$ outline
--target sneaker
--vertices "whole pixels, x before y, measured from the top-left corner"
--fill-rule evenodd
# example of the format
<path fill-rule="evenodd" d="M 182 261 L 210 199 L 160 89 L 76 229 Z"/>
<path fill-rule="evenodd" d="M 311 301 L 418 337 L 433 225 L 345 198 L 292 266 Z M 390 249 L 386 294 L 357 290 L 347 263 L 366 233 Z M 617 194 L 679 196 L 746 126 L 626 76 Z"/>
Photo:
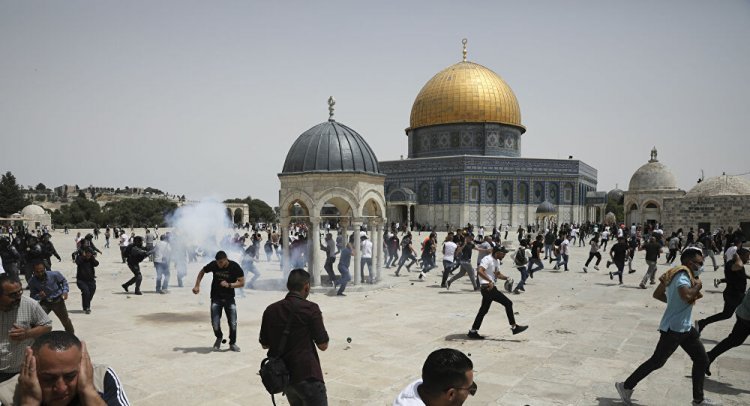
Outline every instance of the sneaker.
<path fill-rule="evenodd" d="M 476 339 L 480 340 L 484 339 L 484 336 L 479 335 L 477 331 L 469 331 L 469 333 L 467 333 L 467 337 L 471 339 Z"/>
<path fill-rule="evenodd" d="M 240 352 L 240 347 L 235 344 L 230 344 L 230 350 L 234 352 Z"/>
<path fill-rule="evenodd" d="M 623 285 L 623 282 L 619 282 L 618 285 Z"/>
<path fill-rule="evenodd" d="M 627 273 L 631 274 L 636 272 L 636 270 L 631 270 Z"/>
<path fill-rule="evenodd" d="M 91 310 L 89 309 L 85 309 L 84 312 L 86 314 L 90 314 L 91 312 Z M 710 372 L 709 375 L 710 377 Z"/>
<path fill-rule="evenodd" d="M 519 295 L 522 292 L 517 288 L 513 290 L 513 294 Z"/>
<path fill-rule="evenodd" d="M 156 290 L 156 293 L 160 294 L 163 292 L 160 290 Z"/>
<path fill-rule="evenodd" d="M 608 268 L 610 267 L 612 263 L 611 261 L 607 261 L 606 267 Z"/>
<path fill-rule="evenodd" d="M 213 345 L 213 350 L 218 351 L 220 348 L 221 343 L 222 339 L 217 337 Z"/>
<path fill-rule="evenodd" d="M 613 280 L 613 276 L 612 272 L 609 272 L 609 276 L 611 280 Z"/>
<path fill-rule="evenodd" d="M 446 287 L 445 285 L 446 290 L 449 290 L 452 282 L 450 280 L 446 282 Z"/>
<path fill-rule="evenodd" d="M 125 292 L 129 292 L 128 287 L 128 285 L 127 284 L 123 284 L 121 285 Z"/>
<path fill-rule="evenodd" d="M 520 291 L 525 292 L 525 288 L 523 287 L 517 287 L 517 289 L 522 290 Z"/>
<path fill-rule="evenodd" d="M 168 290 L 164 289 L 159 293 L 164 294 L 168 294 L 169 292 Z"/>
<path fill-rule="evenodd" d="M 706 367 L 705 374 L 707 376 L 711 376 L 712 374 L 710 370 L 711 362 L 709 362 Z"/>
<path fill-rule="evenodd" d="M 616 382 L 615 385 L 617 391 L 620 397 L 624 404 L 628 406 L 632 405 L 631 400 L 632 395 L 634 390 L 630 389 L 626 389 L 624 386 L 624 382 Z"/>
<path fill-rule="evenodd" d="M 424 279 L 424 273 L 422 272 L 421 271 L 418 277 L 418 278 L 420 281 Z"/>
<path fill-rule="evenodd" d="M 528 329 L 528 326 L 516 325 L 515 328 L 512 329 L 512 334 L 515 335 L 521 333 L 527 329 Z"/>
<path fill-rule="evenodd" d="M 587 273 L 587 267 L 584 266 L 583 268 L 583 272 L 586 273 Z"/>
<path fill-rule="evenodd" d="M 720 405 L 723 403 L 706 398 L 705 397 L 702 401 L 696 402 L 694 399 L 691 404 L 693 405 L 710 406 L 716 405 Z"/>
<path fill-rule="evenodd" d="M 656 284 L 655 280 L 651 280 L 650 283 L 652 285 Z"/>
<path fill-rule="evenodd" d="M 644 283 L 640 283 L 639 286 L 641 289 L 646 289 L 646 287 Z"/>
<path fill-rule="evenodd" d="M 529 274 L 530 278 L 534 279 L 532 278 L 534 278 L 533 273 L 534 275 L 534 271 L 530 271 Z"/>
<path fill-rule="evenodd" d="M 140 291 L 135 291 L 134 294 L 137 295 L 142 295 L 142 292 Z"/>
<path fill-rule="evenodd" d="M 719 280 L 715 278 L 714 277 L 713 284 L 715 288 L 718 288 L 719 282 Z"/>
<path fill-rule="evenodd" d="M 599 269 L 600 268 L 596 265 L 595 264 L 594 269 L 598 271 Z"/>
<path fill-rule="evenodd" d="M 559 270 L 559 266 L 556 265 L 552 268 L 555 270 Z"/>
<path fill-rule="evenodd" d="M 347 296 L 343 293 L 337 293 L 337 296 Z"/>

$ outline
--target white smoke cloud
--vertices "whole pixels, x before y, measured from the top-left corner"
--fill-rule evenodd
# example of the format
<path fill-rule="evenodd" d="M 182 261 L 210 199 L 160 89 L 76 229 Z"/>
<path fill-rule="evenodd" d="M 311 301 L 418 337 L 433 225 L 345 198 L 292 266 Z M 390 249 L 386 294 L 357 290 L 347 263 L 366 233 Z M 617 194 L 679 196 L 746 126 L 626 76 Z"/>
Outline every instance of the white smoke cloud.
<path fill-rule="evenodd" d="M 224 250 L 232 260 L 238 261 L 241 255 L 237 246 L 228 241 L 227 236 L 233 236 L 235 232 L 231 221 L 227 214 L 227 207 L 216 199 L 206 199 L 197 203 L 189 204 L 181 207 L 165 219 L 175 234 L 175 238 L 179 239 L 182 244 L 199 248 L 203 251 L 205 259 L 212 260 L 217 251 Z"/>

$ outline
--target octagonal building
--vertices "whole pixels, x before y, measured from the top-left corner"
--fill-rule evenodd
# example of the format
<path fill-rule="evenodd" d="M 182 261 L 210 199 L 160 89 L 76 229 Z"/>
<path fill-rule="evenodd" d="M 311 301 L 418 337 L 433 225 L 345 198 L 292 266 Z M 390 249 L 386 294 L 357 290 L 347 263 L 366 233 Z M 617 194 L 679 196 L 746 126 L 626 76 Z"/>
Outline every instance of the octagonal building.
<path fill-rule="evenodd" d="M 597 170 L 580 160 L 528 158 L 522 157 L 522 138 L 527 136 L 518 101 L 510 86 L 498 75 L 487 67 L 467 60 L 465 47 L 463 60 L 442 70 L 428 80 L 416 97 L 411 110 L 410 124 L 406 131 L 408 143 L 408 159 L 380 162 L 380 171 L 386 175 L 385 188 L 388 221 L 427 226 L 440 230 L 471 224 L 488 228 L 501 225 L 524 226 L 539 222 L 536 210 L 541 203 L 548 202 L 555 208 L 556 221 L 578 223 L 594 219 L 595 210 L 586 205 L 586 193 L 597 189 Z"/>

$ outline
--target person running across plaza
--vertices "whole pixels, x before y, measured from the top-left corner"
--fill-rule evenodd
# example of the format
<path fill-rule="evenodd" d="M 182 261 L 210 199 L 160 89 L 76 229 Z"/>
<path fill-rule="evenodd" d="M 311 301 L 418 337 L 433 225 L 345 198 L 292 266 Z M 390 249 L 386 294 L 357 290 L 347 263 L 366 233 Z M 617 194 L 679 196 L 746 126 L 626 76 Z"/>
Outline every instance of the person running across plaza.
<path fill-rule="evenodd" d="M 443 258 L 442 260 L 444 268 L 441 284 L 442 289 L 446 287 L 448 277 L 453 270 L 458 266 L 459 266 L 455 260 L 455 253 L 458 246 L 456 242 L 458 239 L 454 236 L 453 232 L 448 232 L 445 240 L 443 244 Z"/>
<path fill-rule="evenodd" d="M 221 328 L 221 315 L 223 310 L 226 315 L 230 331 L 229 337 L 230 351 L 239 352 L 240 348 L 236 345 L 237 333 L 237 309 L 235 301 L 235 288 L 240 288 L 244 286 L 245 280 L 242 268 L 235 262 L 228 259 L 227 254 L 223 251 L 218 251 L 215 256 L 215 260 L 203 267 L 197 276 L 192 292 L 197 295 L 200 291 L 200 284 L 203 277 L 206 273 L 213 273 L 210 296 L 211 300 L 211 318 L 212 326 L 216 339 L 213 345 L 213 349 L 218 351 L 222 342 L 223 334 Z"/>
<path fill-rule="evenodd" d="M 565 272 L 569 271 L 568 266 L 570 252 L 569 249 L 572 238 L 571 234 L 563 238 L 559 246 L 559 254 L 558 261 L 554 268 L 555 270 L 559 270 L 560 266 L 564 264 L 564 270 Z"/>
<path fill-rule="evenodd" d="M 422 249 L 422 253 L 421 258 L 423 267 L 419 275 L 419 279 L 422 280 L 424 279 L 426 273 L 437 266 L 434 262 L 437 243 L 437 234 L 433 230 L 429 236 L 424 242 Z"/>
<path fill-rule="evenodd" d="M 520 244 L 519 248 L 514 256 L 514 264 L 517 269 L 521 274 L 521 278 L 515 289 L 513 291 L 514 294 L 520 294 L 521 292 L 525 292 L 525 283 L 528 277 L 527 265 L 530 254 L 528 251 L 528 241 L 525 239 L 523 239 Z"/>
<path fill-rule="evenodd" d="M 747 281 L 744 266 L 750 258 L 750 249 L 746 248 L 739 248 L 734 260 L 726 263 L 724 269 L 726 284 L 723 294 L 724 304 L 722 311 L 709 317 L 696 321 L 696 327 L 698 332 L 702 332 L 705 327 L 715 322 L 730 319 L 734 313 L 737 307 L 742 302 L 747 286 Z"/>
<path fill-rule="evenodd" d="M 478 333 L 484 318 L 487 313 L 493 301 L 499 303 L 504 306 L 510 327 L 514 335 L 524 331 L 529 327 L 516 324 L 513 309 L 513 303 L 508 297 L 497 289 L 495 284 L 498 279 L 507 281 L 508 277 L 502 274 L 499 268 L 500 262 L 508 251 L 503 246 L 493 248 L 492 253 L 484 258 L 478 269 L 478 274 L 482 299 L 480 308 L 470 330 L 467 335 L 471 339 L 481 339 L 485 338 Z"/>
<path fill-rule="evenodd" d="M 539 271 L 544 269 L 544 264 L 540 257 L 543 249 L 542 236 L 537 234 L 535 241 L 531 244 L 531 257 L 528 262 L 527 267 L 527 271 L 530 277 L 533 279 L 534 272 Z"/>
<path fill-rule="evenodd" d="M 335 263 L 337 250 L 336 243 L 333 238 L 331 233 L 326 233 L 324 243 L 320 241 L 320 250 L 326 252 L 326 259 L 324 264 L 324 268 L 329 278 L 329 282 L 331 286 L 335 286 L 335 280 L 336 282 L 335 274 L 333 268 L 333 264 Z"/>
<path fill-rule="evenodd" d="M 735 325 L 729 335 L 721 341 L 711 350 L 707 352 L 708 360 L 705 373 L 707 376 L 711 376 L 710 366 L 720 355 L 729 350 L 738 346 L 742 345 L 750 334 L 750 290 L 748 290 L 739 306 L 735 310 L 736 317 Z"/>
<path fill-rule="evenodd" d="M 618 275 L 619 281 L 619 285 L 623 285 L 623 273 L 625 265 L 626 257 L 628 254 L 629 249 L 625 241 L 625 237 L 620 237 L 617 242 L 610 249 L 609 254 L 611 258 L 611 261 L 607 261 L 607 269 L 613 264 L 617 267 L 617 273 L 609 272 L 609 276 L 612 281 L 614 275 Z"/>
<path fill-rule="evenodd" d="M 587 273 L 589 264 L 593 258 L 597 258 L 594 268 L 595 270 L 599 270 L 598 266 L 601 261 L 602 257 L 599 251 L 599 238 L 598 234 L 594 234 L 593 238 L 589 241 L 590 249 L 589 256 L 583 268 L 583 272 Z"/>
<path fill-rule="evenodd" d="M 135 284 L 135 295 L 142 295 L 140 288 L 142 280 L 142 275 L 140 267 L 140 263 L 149 256 L 153 252 L 143 249 L 143 238 L 137 235 L 130 244 L 126 247 L 125 252 L 128 267 L 134 276 L 125 283 L 121 285 L 125 292 L 129 292 L 128 287 Z"/>
<path fill-rule="evenodd" d="M 82 255 L 78 256 L 76 259 L 77 270 L 76 271 L 76 284 L 81 292 L 82 304 L 83 310 L 85 314 L 91 314 L 91 302 L 96 291 L 96 282 L 95 269 L 99 264 L 92 250 L 88 248 L 83 251 Z"/>
<path fill-rule="evenodd" d="M 660 277 L 660 284 L 654 293 L 655 298 L 666 301 L 667 305 L 659 326 L 660 337 L 652 356 L 638 367 L 625 381 L 615 383 L 616 390 L 625 404 L 630 406 L 634 387 L 651 373 L 662 367 L 678 347 L 682 348 L 692 359 L 692 391 L 693 405 L 715 405 L 712 401 L 704 398 L 704 374 L 708 365 L 708 357 L 700 338 L 700 334 L 692 325 L 691 320 L 692 310 L 697 300 L 702 297 L 702 284 L 699 277 L 703 270 L 703 256 L 701 250 L 693 247 L 684 249 L 680 259 L 682 265 L 671 269 Z"/>
<path fill-rule="evenodd" d="M 416 252 L 412 246 L 412 237 L 411 232 L 407 232 L 403 237 L 401 241 L 401 254 L 395 276 L 399 276 L 401 268 L 405 264 L 408 259 L 412 261 L 406 266 L 407 272 L 410 272 L 410 268 L 417 260 L 416 256 Z"/>
<path fill-rule="evenodd" d="M 655 276 L 657 269 L 657 260 L 662 251 L 662 247 L 657 242 L 655 237 L 650 237 L 648 243 L 645 244 L 638 248 L 638 250 L 646 250 L 645 258 L 648 268 L 639 286 L 643 289 L 646 289 L 646 282 L 650 280 L 650 284 L 655 284 Z"/>
<path fill-rule="evenodd" d="M 74 333 L 74 328 L 69 316 L 65 302 L 68 298 L 69 290 L 69 286 L 67 280 L 60 272 L 47 270 L 45 263 L 40 261 L 33 264 L 33 275 L 29 282 L 30 295 L 33 299 L 37 300 L 47 315 L 53 311 L 64 327 L 65 331 L 70 333 Z"/>
<path fill-rule="evenodd" d="M 477 249 L 473 239 L 473 234 L 469 233 L 465 235 L 457 248 L 455 255 L 459 255 L 460 264 L 460 268 L 459 272 L 446 281 L 446 289 L 450 289 L 451 284 L 456 280 L 468 274 L 474 290 L 479 290 L 479 284 L 476 278 L 474 269 L 472 265 L 472 259 L 473 250 Z"/>

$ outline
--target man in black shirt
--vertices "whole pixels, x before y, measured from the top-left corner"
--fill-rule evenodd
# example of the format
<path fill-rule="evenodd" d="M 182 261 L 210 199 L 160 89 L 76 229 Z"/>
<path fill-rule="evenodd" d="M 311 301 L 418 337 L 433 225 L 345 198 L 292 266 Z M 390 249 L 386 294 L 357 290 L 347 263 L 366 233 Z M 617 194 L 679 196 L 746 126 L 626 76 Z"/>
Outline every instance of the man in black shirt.
<path fill-rule="evenodd" d="M 473 250 L 477 249 L 473 239 L 473 234 L 468 232 L 468 235 L 461 237 L 464 239 L 459 244 L 454 255 L 458 257 L 460 264 L 460 269 L 458 273 L 449 279 L 446 283 L 446 289 L 450 289 L 451 284 L 456 280 L 468 274 L 474 290 L 479 290 L 479 285 L 471 260 Z"/>
<path fill-rule="evenodd" d="M 655 274 L 657 270 L 657 260 L 659 255 L 662 251 L 661 245 L 657 243 L 655 237 L 650 237 L 648 242 L 640 247 L 639 250 L 646 250 L 645 260 L 648 265 L 648 269 L 639 286 L 643 289 L 646 289 L 646 283 L 650 278 L 650 284 L 655 284 Z"/>
<path fill-rule="evenodd" d="M 738 248 L 737 253 L 736 260 L 727 262 L 724 269 L 725 277 L 727 285 L 723 293 L 724 303 L 723 311 L 707 318 L 696 321 L 696 327 L 699 333 L 709 324 L 731 318 L 737 307 L 743 300 L 747 286 L 747 278 L 744 271 L 744 265 L 750 258 L 750 249 L 746 248 Z"/>
<path fill-rule="evenodd" d="M 613 279 L 613 275 L 617 274 L 619 278 L 619 284 L 622 285 L 623 283 L 623 274 L 625 263 L 626 258 L 628 254 L 629 248 L 626 242 L 624 237 L 619 237 L 618 242 L 611 247 L 609 253 L 613 261 L 607 261 L 607 267 L 614 263 L 619 271 L 615 272 L 616 273 L 609 272 L 610 279 Z"/>
<path fill-rule="evenodd" d="M 194 294 L 199 294 L 201 281 L 205 273 L 213 273 L 213 279 L 211 285 L 211 317 L 212 325 L 216 339 L 213 346 L 214 350 L 219 350 L 223 335 L 220 325 L 222 308 L 227 316 L 230 333 L 230 351 L 240 352 L 240 348 L 236 344 L 237 322 L 237 313 L 235 301 L 235 288 L 244 288 L 245 281 L 243 269 L 237 263 L 228 259 L 225 251 L 218 251 L 215 256 L 215 260 L 206 265 L 198 274 L 195 285 L 192 290 Z"/>
<path fill-rule="evenodd" d="M 318 305 L 307 300 L 310 290 L 310 274 L 302 269 L 295 269 L 290 272 L 287 284 L 289 292 L 285 298 L 268 306 L 263 314 L 259 340 L 263 348 L 268 350 L 268 356 L 281 356 L 290 373 L 290 381 L 284 392 L 291 406 L 316 405 L 327 405 L 327 394 L 317 349 L 324 351 L 328 348 L 329 338 L 323 322 L 322 313 Z M 279 347 L 290 316 L 289 331 L 283 352 L 279 355 Z"/>

